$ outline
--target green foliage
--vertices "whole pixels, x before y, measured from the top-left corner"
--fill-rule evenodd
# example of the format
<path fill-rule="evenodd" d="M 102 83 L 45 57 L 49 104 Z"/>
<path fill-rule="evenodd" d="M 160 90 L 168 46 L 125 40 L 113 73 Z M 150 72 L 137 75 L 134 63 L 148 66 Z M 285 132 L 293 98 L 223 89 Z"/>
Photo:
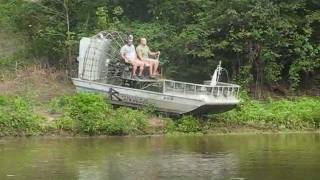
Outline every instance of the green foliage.
<path fill-rule="evenodd" d="M 312 112 L 310 116 L 311 116 L 314 123 L 315 128 L 319 129 L 320 127 L 320 112 L 318 111 L 314 111 L 316 112 Z"/>
<path fill-rule="evenodd" d="M 64 97 L 60 97 L 58 98 L 54 98 L 50 101 L 49 106 L 49 112 L 52 113 L 63 113 L 63 107 L 65 106 L 66 102 L 66 98 Z"/>
<path fill-rule="evenodd" d="M 251 70 L 252 66 L 250 65 L 245 65 L 247 66 L 242 66 L 240 69 L 239 73 L 235 76 L 234 80 L 242 87 L 244 88 L 248 88 L 249 83 L 253 80 L 253 75 L 252 77 Z"/>
<path fill-rule="evenodd" d="M 134 110 L 127 108 L 120 108 L 114 111 L 111 106 L 111 105 L 107 103 L 105 98 L 101 95 L 89 93 L 80 93 L 73 95 L 64 97 L 56 103 L 53 102 L 55 109 L 61 109 L 58 111 L 63 112 L 63 117 L 56 121 L 57 128 L 61 130 L 72 131 L 80 133 L 84 133 L 92 135 L 102 134 L 109 135 L 126 135 L 143 134 L 146 127 L 147 121 L 147 116 L 141 111 Z"/>
<path fill-rule="evenodd" d="M 161 56 L 160 63 L 163 64 L 167 64 L 169 63 L 171 58 L 175 58 L 172 55 L 174 54 L 175 48 L 173 49 L 171 44 L 167 42 L 172 42 L 175 34 L 174 31 L 174 26 L 167 24 L 159 24 L 159 22 L 146 23 L 142 23 L 137 21 L 132 21 L 134 22 L 127 23 L 123 26 L 118 28 L 118 30 L 133 35 L 135 39 L 135 44 L 139 44 L 140 38 L 145 37 L 148 41 L 149 46 L 152 51 L 161 50 Z"/>
<path fill-rule="evenodd" d="M 42 122 L 43 124 L 43 118 L 34 114 L 30 105 L 26 100 L 20 97 L 15 98 L 9 97 L 0 96 L 0 134 L 1 136 L 8 135 L 33 135 L 41 133 L 43 130 Z"/>
<path fill-rule="evenodd" d="M 0 57 L 0 75 L 10 75 L 12 76 L 15 71 L 25 67 L 31 64 L 31 61 L 25 58 L 23 54 L 20 53 L 22 52 L 18 52 L 14 54 L 9 56 L 4 56 Z"/>
<path fill-rule="evenodd" d="M 301 98 L 295 98 L 291 100 L 284 99 L 280 100 L 269 100 L 269 102 L 261 102 L 250 99 L 243 101 L 240 106 L 233 110 L 222 114 L 214 115 L 213 118 L 214 121 L 222 121 L 226 123 L 233 124 L 252 124 L 275 127 L 280 128 L 296 129 L 309 128 L 319 128 L 319 115 L 320 109 L 319 105 L 320 101 L 318 98 L 313 98 L 303 97 Z"/>
<path fill-rule="evenodd" d="M 164 132 L 167 133 L 172 133 L 176 132 L 176 126 L 175 122 L 171 119 L 166 119 L 165 121 L 164 128 Z"/>
<path fill-rule="evenodd" d="M 155 105 L 151 103 L 149 103 L 144 106 L 143 107 L 141 110 L 145 113 L 148 114 L 156 114 L 156 111 L 157 109 Z"/>
<path fill-rule="evenodd" d="M 38 57 L 42 59 L 48 59 L 50 64 L 60 67 L 65 67 L 66 59 L 71 59 L 71 63 L 75 64 L 75 58 L 77 54 L 79 39 L 84 36 L 90 36 L 102 30 L 116 30 L 134 34 L 137 40 L 141 37 L 147 37 L 151 49 L 161 50 L 161 61 L 165 66 L 166 75 L 181 80 L 200 82 L 209 78 L 218 62 L 222 61 L 224 67 L 228 68 L 231 78 L 247 87 L 254 83 L 259 87 L 265 84 L 274 84 L 284 81 L 289 81 L 292 89 L 298 89 L 302 79 L 308 74 L 318 72 L 320 65 L 319 26 L 320 28 L 319 1 L 297 0 L 274 1 L 266 0 L 223 0 L 219 1 L 201 0 L 189 0 L 163 1 L 143 0 L 139 1 L 129 0 L 104 0 L 82 1 L 70 0 L 66 1 L 46 0 L 33 1 L 15 0 L 2 0 L 0 7 L 0 22 L 10 25 L 15 30 L 24 34 L 30 43 L 29 53 L 34 57 Z"/>
<path fill-rule="evenodd" d="M 173 133 L 177 132 L 184 133 L 196 133 L 202 131 L 202 127 L 198 119 L 197 119 L 192 116 L 183 116 L 175 122 L 171 120 L 167 120 L 165 124 L 165 133 Z"/>
<path fill-rule="evenodd" d="M 125 135 L 144 134 L 145 129 L 147 124 L 147 117 L 144 113 L 143 111 L 133 110 L 129 108 L 118 108 L 115 113 L 114 117 L 109 120 L 106 124 L 105 128 L 108 133 L 108 134 L 117 135 Z"/>
<path fill-rule="evenodd" d="M 101 95 L 86 93 L 81 93 L 71 96 L 66 96 L 62 101 L 64 101 L 63 106 L 64 118 L 63 116 L 62 124 L 64 124 L 64 121 L 68 121 L 71 119 L 75 121 L 76 127 L 77 130 L 86 133 L 93 134 L 97 132 L 99 128 L 99 123 L 104 120 L 109 118 L 111 111 L 111 107 Z"/>
<path fill-rule="evenodd" d="M 182 118 L 178 120 L 177 125 L 176 131 L 177 129 L 177 131 L 186 133 L 199 132 L 201 129 L 200 125 L 199 120 L 191 116 L 183 116 Z"/>
<path fill-rule="evenodd" d="M 55 113 L 60 113 L 61 117 L 56 119 L 52 124 L 45 122 L 43 118 L 35 114 L 32 109 L 31 101 L 18 97 L 0 96 L 0 136 L 11 135 L 35 135 L 45 133 L 49 130 L 55 131 L 57 130 L 69 132 L 73 134 L 106 135 L 138 135 L 147 133 L 147 128 L 148 116 L 144 111 L 121 107 L 115 110 L 112 109 L 103 96 L 97 94 L 87 93 L 79 93 L 69 96 L 65 96 L 55 100 L 52 104 Z M 182 133 L 200 133 L 205 132 L 216 123 L 222 122 L 228 125 L 246 125 L 274 129 L 291 129 L 320 128 L 320 110 L 319 106 L 320 98 L 301 97 L 297 97 L 290 99 L 284 99 L 278 100 L 270 99 L 264 102 L 253 100 L 245 93 L 241 93 L 242 102 L 239 107 L 231 111 L 225 113 L 212 115 L 208 122 L 202 122 L 191 116 L 184 116 L 174 121 L 170 119 L 164 119 L 164 132 L 169 134 Z"/>
<path fill-rule="evenodd" d="M 104 7 L 98 7 L 96 12 L 97 18 L 97 27 L 100 29 L 107 29 L 109 25 L 109 17 L 107 15 L 107 9 Z"/>
<path fill-rule="evenodd" d="M 54 123 L 55 128 L 61 131 L 63 130 L 66 131 L 70 131 L 72 132 L 77 130 L 76 128 L 76 124 L 74 120 L 71 118 L 67 116 L 65 116 L 60 118 L 56 120 L 55 121 L 55 125 Z"/>

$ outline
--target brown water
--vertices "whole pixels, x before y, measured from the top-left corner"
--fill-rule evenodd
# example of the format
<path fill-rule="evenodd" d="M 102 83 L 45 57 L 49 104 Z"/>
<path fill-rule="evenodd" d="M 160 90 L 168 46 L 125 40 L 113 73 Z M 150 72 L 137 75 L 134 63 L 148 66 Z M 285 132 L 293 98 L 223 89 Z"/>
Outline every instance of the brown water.
<path fill-rule="evenodd" d="M 140 137 L 74 138 L 10 138 L 0 139 L 0 179 L 47 179 L 67 180 L 76 179 L 112 179 L 137 180 L 180 179 L 184 180 L 207 179 L 233 179 L 286 180 L 320 179 L 320 134 L 279 134 L 277 135 L 230 135 L 190 137 Z"/>

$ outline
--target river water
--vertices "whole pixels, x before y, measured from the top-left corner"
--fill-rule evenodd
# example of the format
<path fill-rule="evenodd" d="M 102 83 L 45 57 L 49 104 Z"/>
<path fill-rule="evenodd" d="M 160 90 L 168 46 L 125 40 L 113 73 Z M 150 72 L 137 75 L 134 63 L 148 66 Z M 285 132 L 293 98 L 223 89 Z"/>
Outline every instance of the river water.
<path fill-rule="evenodd" d="M 293 180 L 320 179 L 320 134 L 294 134 L 256 135 L 225 135 L 203 136 L 163 137 L 105 137 L 83 138 L 52 138 L 48 137 L 34 138 L 8 138 L 0 139 L 0 179 L 26 179 L 30 180 L 39 179 L 53 179 L 62 180 L 81 179 L 140 180 L 144 179 L 148 180 L 175 179 L 179 180 L 212 179 L 240 180 L 244 179 L 263 180 Z"/>

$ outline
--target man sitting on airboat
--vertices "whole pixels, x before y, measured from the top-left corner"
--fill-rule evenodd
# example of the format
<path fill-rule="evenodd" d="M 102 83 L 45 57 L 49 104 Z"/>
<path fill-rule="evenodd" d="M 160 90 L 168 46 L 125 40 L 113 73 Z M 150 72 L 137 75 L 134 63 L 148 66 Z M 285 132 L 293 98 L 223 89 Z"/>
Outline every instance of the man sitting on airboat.
<path fill-rule="evenodd" d="M 102 32 L 90 38 L 85 37 L 81 39 L 79 49 L 79 65 L 78 78 L 71 78 L 76 87 L 77 91 L 94 92 L 101 93 L 109 99 L 109 102 L 117 106 L 122 105 L 132 107 L 143 107 L 150 104 L 158 111 L 164 112 L 167 114 L 201 114 L 227 111 L 235 107 L 240 102 L 238 96 L 240 86 L 233 84 L 219 82 L 222 69 L 220 62 L 210 82 L 203 84 L 196 84 L 165 79 L 155 80 L 148 79 L 144 80 L 137 79 L 137 68 L 141 77 L 146 63 L 150 65 L 153 60 L 149 60 L 149 56 L 155 55 L 159 56 L 160 52 L 152 53 L 146 45 L 146 40 L 142 38 L 141 46 L 137 50 L 141 59 L 138 59 L 136 50 L 133 44 L 133 35 L 129 36 L 125 45 L 120 50 L 120 46 L 124 44 L 123 38 L 124 34 L 116 32 Z M 157 74 L 157 64 L 153 63 L 150 75 Z M 132 65 L 133 68 L 132 75 L 129 71 L 130 68 L 123 63 L 124 61 Z M 129 78 L 130 74 L 136 79 Z"/>
<path fill-rule="evenodd" d="M 140 78 L 144 78 L 142 77 L 143 71 L 145 66 L 149 67 L 149 74 L 151 78 L 154 78 L 159 75 L 158 71 L 160 51 L 154 52 L 150 51 L 149 47 L 147 46 L 147 42 L 146 38 L 142 38 L 140 39 L 140 43 L 136 50 L 133 44 L 133 36 L 129 35 L 127 40 L 127 44 L 122 47 L 120 51 L 121 56 L 124 60 L 125 62 L 130 64 L 133 66 L 132 73 L 132 77 L 133 79 Z M 139 67 L 139 74 L 137 77 L 136 72 Z"/>
<path fill-rule="evenodd" d="M 158 71 L 159 61 L 160 51 L 154 52 L 150 51 L 149 47 L 147 46 L 147 42 L 146 38 L 141 38 L 140 41 L 140 43 L 136 49 L 137 54 L 139 59 L 143 61 L 147 67 L 148 65 L 149 67 L 149 74 L 151 78 L 154 78 L 159 75 Z"/>
<path fill-rule="evenodd" d="M 141 60 L 137 58 L 136 50 L 133 44 L 133 36 L 131 35 L 129 35 L 127 40 L 127 44 L 122 47 L 120 51 L 121 56 L 124 60 L 125 62 L 130 64 L 133 66 L 132 73 L 132 78 L 135 79 L 137 78 L 136 72 L 138 67 L 139 69 L 139 71 L 138 78 L 142 78 L 142 74 L 144 69 L 145 63 Z"/>

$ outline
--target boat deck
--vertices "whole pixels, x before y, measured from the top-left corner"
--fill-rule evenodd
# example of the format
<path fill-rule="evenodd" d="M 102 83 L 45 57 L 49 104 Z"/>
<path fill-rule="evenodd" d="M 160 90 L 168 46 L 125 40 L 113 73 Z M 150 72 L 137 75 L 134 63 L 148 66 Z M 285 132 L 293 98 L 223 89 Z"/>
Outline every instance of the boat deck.
<path fill-rule="evenodd" d="M 126 78 L 122 78 L 122 84 L 123 86 L 137 89 L 154 91 L 169 95 L 184 97 L 191 97 L 197 99 L 201 98 L 202 99 L 205 97 L 209 98 L 222 99 L 226 99 L 230 98 L 232 99 L 237 98 L 239 91 L 239 86 L 234 84 L 226 83 L 219 83 L 214 86 L 202 84 L 196 84 L 170 80 L 164 79 L 140 79 Z M 150 87 L 158 87 L 155 89 L 150 89 Z"/>
<path fill-rule="evenodd" d="M 164 80 L 162 79 L 148 79 L 142 78 L 144 79 L 136 78 L 131 78 L 127 77 L 129 78 L 120 78 L 123 80 L 129 81 L 144 82 L 154 83 L 157 82 L 161 82 Z"/>

